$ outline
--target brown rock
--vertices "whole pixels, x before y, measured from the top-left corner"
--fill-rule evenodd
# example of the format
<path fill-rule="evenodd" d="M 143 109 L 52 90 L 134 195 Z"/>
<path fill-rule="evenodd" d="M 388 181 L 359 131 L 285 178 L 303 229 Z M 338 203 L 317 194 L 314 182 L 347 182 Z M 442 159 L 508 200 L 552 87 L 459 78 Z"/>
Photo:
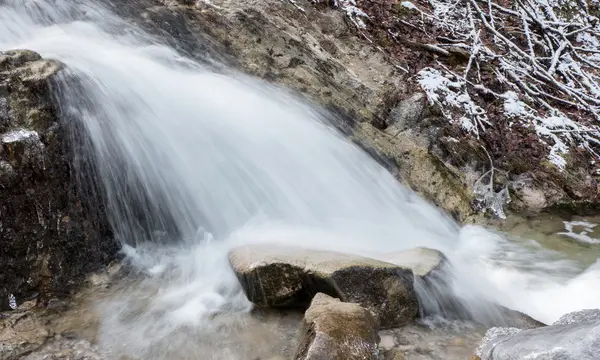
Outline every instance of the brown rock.
<path fill-rule="evenodd" d="M 306 311 L 297 348 L 293 360 L 375 360 L 377 356 L 377 344 L 378 340 L 377 329 L 377 322 L 368 311 L 357 304 L 349 303 L 344 303 L 327 295 L 319 293 L 314 298 L 309 309 Z"/>

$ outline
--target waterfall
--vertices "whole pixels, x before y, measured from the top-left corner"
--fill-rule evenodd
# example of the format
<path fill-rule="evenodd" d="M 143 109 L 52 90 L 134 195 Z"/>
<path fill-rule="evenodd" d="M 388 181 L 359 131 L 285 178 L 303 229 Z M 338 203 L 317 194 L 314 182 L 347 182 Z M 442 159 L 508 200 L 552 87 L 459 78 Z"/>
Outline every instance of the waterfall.
<path fill-rule="evenodd" d="M 101 329 L 107 342 L 139 343 L 139 348 L 153 346 L 182 329 L 202 329 L 202 334 L 219 333 L 213 314 L 244 312 L 251 308 L 226 261 L 227 251 L 236 245 L 257 242 L 272 242 L 373 255 L 421 246 L 439 249 L 452 261 L 451 290 L 464 297 L 469 306 L 476 307 L 490 299 L 528 313 L 543 321 L 551 321 L 566 312 L 600 304 L 600 271 L 598 263 L 585 271 L 580 266 L 541 249 L 527 246 L 477 226 L 460 227 L 453 220 L 396 181 L 394 177 L 361 150 L 337 133 L 321 110 L 311 107 L 282 89 L 232 71 L 216 72 L 210 66 L 188 59 L 96 3 L 79 0 L 5 0 L 0 3 L 0 50 L 27 48 L 67 65 L 57 80 L 55 91 L 63 122 L 82 143 L 82 155 L 93 164 L 79 171 L 91 171 L 103 192 L 114 233 L 123 246 L 127 261 L 142 275 L 117 302 L 106 305 L 108 314 Z M 121 317 L 136 317 L 132 322 L 117 318 L 117 311 Z"/>

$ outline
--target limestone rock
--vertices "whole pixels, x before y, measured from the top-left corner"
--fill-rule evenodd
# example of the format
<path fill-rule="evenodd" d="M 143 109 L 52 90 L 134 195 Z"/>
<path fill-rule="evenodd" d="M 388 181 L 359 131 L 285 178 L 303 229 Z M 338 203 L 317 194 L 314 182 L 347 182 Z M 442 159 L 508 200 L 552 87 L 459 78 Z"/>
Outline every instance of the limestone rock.
<path fill-rule="evenodd" d="M 28 50 L 0 51 L 0 220 L 0 242 L 4 248 L 0 255 L 0 310 L 10 308 L 11 293 L 19 306 L 39 293 L 39 300 L 47 300 L 56 293 L 68 294 L 68 287 L 83 280 L 85 274 L 109 262 L 115 257 L 119 247 L 112 240 L 112 235 L 100 202 L 92 201 L 83 196 L 84 185 L 77 182 L 71 168 L 70 136 L 62 126 L 58 116 L 59 111 L 51 93 L 51 85 L 63 65 L 54 61 L 45 60 L 37 53 Z"/>
<path fill-rule="evenodd" d="M 250 301 L 261 307 L 276 307 L 307 306 L 313 296 L 319 291 L 339 298 L 343 301 L 359 303 L 377 315 L 383 328 L 402 325 L 417 315 L 418 305 L 413 285 L 413 274 L 411 270 L 393 264 L 353 255 L 327 251 L 308 250 L 299 248 L 264 244 L 266 245 L 251 245 L 235 248 L 229 254 L 229 260 Z"/>
<path fill-rule="evenodd" d="M 340 301 L 322 293 L 318 293 L 314 298 L 309 308 L 306 312 L 303 321 L 298 345 L 293 360 L 375 360 L 377 356 L 377 346 L 378 338 L 376 321 L 367 310 L 357 304 L 340 302 Z"/>

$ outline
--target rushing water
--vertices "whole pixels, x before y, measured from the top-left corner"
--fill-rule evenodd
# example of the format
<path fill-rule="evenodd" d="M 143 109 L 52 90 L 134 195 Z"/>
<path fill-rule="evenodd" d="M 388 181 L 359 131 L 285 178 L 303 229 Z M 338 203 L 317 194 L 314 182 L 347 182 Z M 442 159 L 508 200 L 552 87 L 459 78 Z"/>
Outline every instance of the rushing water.
<path fill-rule="evenodd" d="M 520 242 L 475 226 L 461 227 L 399 183 L 377 163 L 330 128 L 321 114 L 283 91 L 235 73 L 220 74 L 188 59 L 91 1 L 69 0 L 4 0 L 0 2 L 0 50 L 27 48 L 67 64 L 58 81 L 56 92 L 65 121 L 72 122 L 73 131 L 85 131 L 84 156 L 94 162 L 93 170 L 105 192 L 112 223 L 129 261 L 144 275 L 113 301 L 103 305 L 102 345 L 113 354 L 130 353 L 162 358 L 168 352 L 160 346 L 173 346 L 174 335 L 191 331 L 199 342 L 226 337 L 227 326 L 213 314 L 246 312 L 250 307 L 226 261 L 226 251 L 237 244 L 253 242 L 277 242 L 373 255 L 424 245 L 444 251 L 454 264 L 453 289 L 472 307 L 484 306 L 484 299 L 492 300 L 550 322 L 569 311 L 600 305 L 600 265 L 574 261 L 537 243 Z M 212 358 L 235 358 L 235 350 L 228 349 L 220 348 Z"/>

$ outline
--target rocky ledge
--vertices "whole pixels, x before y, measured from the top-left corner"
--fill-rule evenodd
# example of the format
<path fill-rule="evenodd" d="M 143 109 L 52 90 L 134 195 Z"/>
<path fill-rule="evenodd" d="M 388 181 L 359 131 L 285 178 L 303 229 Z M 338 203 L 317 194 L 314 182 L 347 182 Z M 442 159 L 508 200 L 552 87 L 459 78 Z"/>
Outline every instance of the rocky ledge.
<path fill-rule="evenodd" d="M 0 310 L 15 307 L 28 300 L 35 299 L 44 303 L 56 295 L 64 295 L 87 274 L 113 260 L 118 249 L 113 241 L 107 222 L 99 201 L 91 205 L 81 194 L 85 185 L 77 181 L 71 167 L 71 155 L 69 134 L 58 119 L 56 106 L 51 94 L 52 81 L 61 69 L 61 64 L 53 61 L 43 60 L 39 54 L 25 50 L 0 52 L 0 245 Z"/>

